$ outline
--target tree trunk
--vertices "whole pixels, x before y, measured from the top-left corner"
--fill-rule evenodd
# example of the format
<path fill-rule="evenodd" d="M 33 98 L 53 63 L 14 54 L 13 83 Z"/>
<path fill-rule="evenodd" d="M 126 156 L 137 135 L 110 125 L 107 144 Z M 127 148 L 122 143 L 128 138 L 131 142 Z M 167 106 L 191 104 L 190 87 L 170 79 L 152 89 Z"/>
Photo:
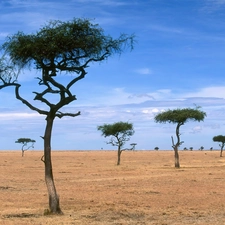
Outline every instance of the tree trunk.
<path fill-rule="evenodd" d="M 222 158 L 223 148 L 221 148 L 220 154 L 220 158 L 221 156 Z"/>
<path fill-rule="evenodd" d="M 180 126 L 183 125 L 183 122 L 179 122 L 181 123 L 178 123 L 176 127 L 176 132 L 177 142 L 175 145 L 174 142 L 173 137 L 171 137 L 172 139 L 172 144 L 173 144 L 172 146 L 174 150 L 175 162 L 175 168 L 180 168 L 179 158 L 178 149 L 178 148 L 183 142 L 180 141 L 180 137 L 179 130 Z"/>
<path fill-rule="evenodd" d="M 179 158 L 178 149 L 177 147 L 174 148 L 175 158 L 175 168 L 180 168 Z"/>
<path fill-rule="evenodd" d="M 121 152 L 120 148 L 118 148 L 118 156 L 117 165 L 120 165 L 120 161 L 122 150 Z"/>
<path fill-rule="evenodd" d="M 47 121 L 44 138 L 44 153 L 45 173 L 45 180 L 48 192 L 49 198 L 49 207 L 50 213 L 55 214 L 62 214 L 59 203 L 59 198 L 57 194 L 54 182 L 52 167 L 51 154 L 51 139 L 54 116 L 47 116 L 46 121 Z"/>

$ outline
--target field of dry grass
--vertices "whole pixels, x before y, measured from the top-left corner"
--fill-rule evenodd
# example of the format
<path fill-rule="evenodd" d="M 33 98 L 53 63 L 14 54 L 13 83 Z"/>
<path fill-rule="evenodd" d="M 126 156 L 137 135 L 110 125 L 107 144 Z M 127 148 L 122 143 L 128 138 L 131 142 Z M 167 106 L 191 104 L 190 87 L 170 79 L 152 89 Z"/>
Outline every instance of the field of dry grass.
<path fill-rule="evenodd" d="M 22 225 L 32 224 L 37 225 L 45 224 L 108 225 L 142 224 L 163 225 L 195 225 L 225 225 L 225 157 L 219 157 L 219 151 L 180 151 L 180 157 L 181 169 L 175 169 L 173 151 L 145 151 L 123 152 L 120 166 L 116 166 L 116 151 L 53 151 L 53 168 L 57 191 L 60 196 L 61 205 L 64 215 L 60 216 L 43 216 L 44 209 L 48 208 L 48 198 L 44 178 L 44 165 L 40 159 L 43 153 L 39 151 L 27 151 L 23 158 L 20 151 L 0 151 L 0 224 L 11 225 L 11 224 Z"/>

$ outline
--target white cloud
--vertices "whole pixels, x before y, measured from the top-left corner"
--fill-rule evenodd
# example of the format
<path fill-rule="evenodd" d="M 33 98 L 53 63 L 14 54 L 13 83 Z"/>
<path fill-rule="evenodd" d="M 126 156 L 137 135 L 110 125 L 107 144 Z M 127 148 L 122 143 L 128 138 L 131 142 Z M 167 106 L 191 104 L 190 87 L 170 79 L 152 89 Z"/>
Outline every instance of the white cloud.
<path fill-rule="evenodd" d="M 198 133 L 202 131 L 202 127 L 200 126 L 197 126 L 193 127 L 191 132 L 189 133 Z"/>
<path fill-rule="evenodd" d="M 127 1 L 122 1 L 106 0 L 78 0 L 78 2 L 82 3 L 86 3 L 90 4 L 97 3 L 102 5 L 115 6 L 120 6 L 127 5 L 130 3 Z"/>
<path fill-rule="evenodd" d="M 181 34 L 182 32 L 183 31 L 179 28 L 176 28 L 170 27 L 159 25 L 150 25 L 147 27 L 155 31 L 170 33 L 174 33 Z"/>
<path fill-rule="evenodd" d="M 37 113 L 24 113 L 14 112 L 16 113 L 10 112 L 12 113 L 0 113 L 0 120 L 8 120 L 27 119 L 33 118 L 37 119 L 35 118 L 39 117 L 43 116 Z"/>
<path fill-rule="evenodd" d="M 206 97 L 221 98 L 225 98 L 225 86 L 213 86 L 211 87 L 205 87 L 198 90 L 194 92 L 186 93 L 188 94 L 183 95 L 184 98 L 195 97 L 204 97 L 208 98 Z"/>
<path fill-rule="evenodd" d="M 145 75 L 152 74 L 152 71 L 148 68 L 139 68 L 141 69 L 137 69 L 136 72 L 140 74 Z"/>
<path fill-rule="evenodd" d="M 213 12 L 219 10 L 224 9 L 225 5 L 225 0 L 207 0 L 203 3 L 205 3 L 203 7 L 202 8 L 203 11 L 208 12 Z"/>

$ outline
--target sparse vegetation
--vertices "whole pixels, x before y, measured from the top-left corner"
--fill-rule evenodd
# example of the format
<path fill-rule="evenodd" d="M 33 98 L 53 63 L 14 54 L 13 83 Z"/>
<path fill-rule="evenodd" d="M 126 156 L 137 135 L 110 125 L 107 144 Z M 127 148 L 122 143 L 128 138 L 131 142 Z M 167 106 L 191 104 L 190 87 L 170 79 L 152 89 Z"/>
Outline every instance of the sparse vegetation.
<path fill-rule="evenodd" d="M 108 225 L 116 224 L 143 225 L 160 225 L 164 224 L 173 225 L 189 225 L 193 224 L 204 225 L 225 225 L 224 208 L 224 202 L 225 188 L 215 189 L 215 187 L 223 187 L 224 181 L 224 163 L 218 163 L 218 159 L 224 161 L 218 155 L 217 151 L 209 152 L 202 158 L 203 151 L 181 151 L 182 165 L 186 168 L 176 171 L 170 167 L 173 162 L 173 151 L 146 151 L 128 152 L 124 158 L 122 167 L 115 167 L 115 151 L 98 151 L 54 151 L 54 166 L 60 174 L 59 180 L 60 184 L 60 194 L 63 198 L 64 215 L 58 216 L 51 216 L 46 203 L 46 188 L 43 184 L 43 164 L 39 159 L 42 155 L 43 151 L 34 151 L 28 157 L 24 156 L 23 165 L 18 158 L 22 156 L 20 151 L 1 151 L 1 186 L 6 188 L 0 190 L 0 224 L 7 225 L 20 224 L 27 225 L 46 224 L 67 225 L 71 224 Z"/>

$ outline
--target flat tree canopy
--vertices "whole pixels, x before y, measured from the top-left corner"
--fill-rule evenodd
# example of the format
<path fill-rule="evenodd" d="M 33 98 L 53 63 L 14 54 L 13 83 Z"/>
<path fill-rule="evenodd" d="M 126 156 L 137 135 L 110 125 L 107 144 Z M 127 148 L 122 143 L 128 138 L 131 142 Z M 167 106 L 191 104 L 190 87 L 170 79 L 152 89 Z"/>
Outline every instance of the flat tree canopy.
<path fill-rule="evenodd" d="M 213 139 L 214 142 L 218 142 L 225 143 L 225 136 L 221 135 L 217 135 L 219 136 L 214 136 Z"/>
<path fill-rule="evenodd" d="M 61 71 L 80 73 L 91 62 L 102 61 L 106 59 L 114 53 L 121 53 L 125 47 L 132 48 L 134 35 L 129 36 L 123 33 L 118 39 L 114 39 L 110 36 L 104 34 L 104 30 L 97 24 L 92 24 L 90 20 L 86 19 L 75 19 L 67 22 L 57 21 L 51 21 L 38 32 L 34 34 L 27 35 L 22 32 L 19 32 L 13 36 L 9 36 L 7 41 L 3 44 L 3 48 L 9 53 L 12 60 L 17 64 L 23 66 L 27 65 L 33 61 L 36 65 L 38 69 L 44 69 L 51 72 L 51 73 L 47 75 L 55 76 L 59 69 Z"/>
<path fill-rule="evenodd" d="M 165 122 L 172 123 L 178 123 L 183 125 L 185 123 L 191 120 L 201 122 L 199 121 L 203 121 L 206 115 L 206 113 L 198 109 L 187 108 L 179 109 L 180 108 L 172 110 L 170 109 L 164 112 L 160 113 L 155 116 L 155 121 L 161 123 L 167 123 Z"/>
<path fill-rule="evenodd" d="M 115 122 L 117 123 L 109 124 L 105 124 L 101 126 L 98 126 L 98 130 L 101 130 L 104 137 L 113 136 L 117 137 L 121 134 L 122 135 L 130 136 L 132 135 L 134 131 L 133 130 L 133 125 L 132 123 L 124 122 Z"/>
<path fill-rule="evenodd" d="M 23 144 L 32 142 L 31 143 L 37 142 L 35 140 L 28 138 L 20 138 L 14 143 L 22 143 Z"/>

